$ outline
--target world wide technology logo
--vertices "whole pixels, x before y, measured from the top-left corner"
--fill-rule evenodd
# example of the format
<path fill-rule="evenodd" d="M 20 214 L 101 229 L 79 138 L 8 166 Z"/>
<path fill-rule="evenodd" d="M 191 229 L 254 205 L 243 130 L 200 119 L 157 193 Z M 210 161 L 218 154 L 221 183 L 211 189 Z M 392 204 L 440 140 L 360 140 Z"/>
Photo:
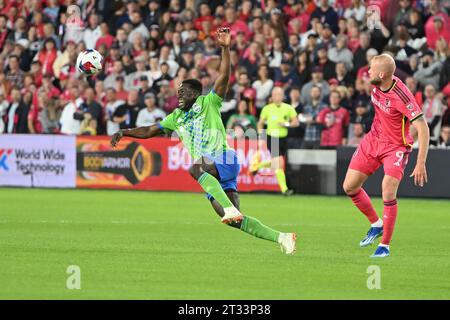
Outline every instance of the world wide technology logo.
<path fill-rule="evenodd" d="M 10 154 L 12 153 L 13 149 L 0 149 L 0 170 L 9 171 L 9 166 L 8 168 L 7 160 Z"/>

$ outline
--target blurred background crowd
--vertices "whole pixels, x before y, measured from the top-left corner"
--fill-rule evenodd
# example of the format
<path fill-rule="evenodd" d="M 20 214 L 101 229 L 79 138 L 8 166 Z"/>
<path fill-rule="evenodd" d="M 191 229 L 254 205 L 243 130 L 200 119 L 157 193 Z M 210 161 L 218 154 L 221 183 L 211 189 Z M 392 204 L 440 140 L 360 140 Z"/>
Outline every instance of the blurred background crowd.
<path fill-rule="evenodd" d="M 396 75 L 405 82 L 422 108 L 431 132 L 431 144 L 437 147 L 450 147 L 450 0 L 424 0 L 209 0 L 146 0 L 124 1 L 90 0 L 0 0 L 0 133 L 29 133 L 95 135 L 112 134 L 120 128 L 151 125 L 178 107 L 177 88 L 184 79 L 195 78 L 202 82 L 205 94 L 211 90 L 218 73 L 220 52 L 215 44 L 215 31 L 219 26 L 230 27 L 233 38 L 231 52 L 232 74 L 229 90 L 221 108 L 224 124 L 233 136 L 242 137 L 246 129 L 255 128 L 261 109 L 271 101 L 273 87 L 283 87 L 286 101 L 299 113 L 300 127 L 289 129 L 289 145 L 293 148 L 331 148 L 344 144 L 356 146 L 370 128 L 374 114 L 370 99 L 371 86 L 368 82 L 368 64 L 372 57 L 383 52 L 390 52 L 397 62 Z M 78 74 L 75 64 L 78 53 L 87 48 L 96 48 L 104 57 L 104 70 L 93 78 Z"/>

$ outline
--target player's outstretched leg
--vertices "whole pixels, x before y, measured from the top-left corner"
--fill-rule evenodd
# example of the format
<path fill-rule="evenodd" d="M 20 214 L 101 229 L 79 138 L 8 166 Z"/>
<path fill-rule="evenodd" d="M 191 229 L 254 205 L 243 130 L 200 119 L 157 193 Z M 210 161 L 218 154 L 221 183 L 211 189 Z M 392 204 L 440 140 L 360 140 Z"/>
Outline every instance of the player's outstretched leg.
<path fill-rule="evenodd" d="M 365 215 L 371 224 L 371 227 L 362 241 L 360 241 L 360 246 L 363 247 L 370 245 L 379 237 L 383 234 L 383 222 L 378 216 L 376 212 L 368 195 L 362 187 L 362 184 L 367 180 L 368 176 L 360 172 L 355 170 L 349 169 L 346 176 L 343 186 L 344 190 L 358 209 Z"/>
<path fill-rule="evenodd" d="M 267 226 L 257 219 L 250 216 L 244 215 L 241 221 L 227 223 L 231 226 L 239 229 L 247 233 L 256 237 L 278 243 L 284 253 L 291 255 L 295 253 L 296 249 L 296 233 L 282 233 Z M 238 193 L 234 190 L 230 190 L 225 193 L 229 199 L 238 210 L 240 210 L 240 202 Z M 210 199 L 212 206 L 219 216 L 223 218 L 225 212 L 219 202 L 214 199 Z"/>
<path fill-rule="evenodd" d="M 199 183 L 206 193 L 210 194 L 224 209 L 224 215 L 222 218 L 222 222 L 227 223 L 234 222 L 238 222 L 243 219 L 243 215 L 239 211 L 233 204 L 227 196 L 222 187 L 219 181 L 219 175 L 216 168 L 214 164 L 211 160 L 204 157 L 197 163 L 196 163 L 191 167 L 190 172 L 191 176 Z"/>
<path fill-rule="evenodd" d="M 381 242 L 372 257 L 377 258 L 382 257 L 386 257 L 390 255 L 390 250 L 389 246 L 391 241 L 397 217 L 398 209 L 396 197 L 398 188 L 401 180 L 391 176 L 385 175 L 382 185 L 382 190 L 384 205 L 383 213 L 384 231 L 383 236 Z"/>

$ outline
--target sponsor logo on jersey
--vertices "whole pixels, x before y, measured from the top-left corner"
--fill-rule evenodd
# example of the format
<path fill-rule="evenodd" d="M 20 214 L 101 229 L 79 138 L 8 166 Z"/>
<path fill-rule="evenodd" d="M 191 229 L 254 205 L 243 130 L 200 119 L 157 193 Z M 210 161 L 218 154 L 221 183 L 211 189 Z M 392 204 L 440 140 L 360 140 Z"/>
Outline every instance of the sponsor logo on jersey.
<path fill-rule="evenodd" d="M 385 105 L 379 101 L 375 99 L 374 95 L 371 95 L 371 99 L 372 103 L 386 113 L 390 114 L 390 106 L 389 106 Z M 390 101 L 386 99 L 387 101 L 385 102 L 389 102 L 389 105 L 390 105 Z"/>

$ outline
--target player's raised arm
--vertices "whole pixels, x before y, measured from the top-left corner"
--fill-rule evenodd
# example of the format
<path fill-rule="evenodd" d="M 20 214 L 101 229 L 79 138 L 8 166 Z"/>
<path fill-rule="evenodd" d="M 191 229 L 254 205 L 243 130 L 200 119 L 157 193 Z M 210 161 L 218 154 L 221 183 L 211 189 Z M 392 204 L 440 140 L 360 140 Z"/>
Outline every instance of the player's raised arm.
<path fill-rule="evenodd" d="M 229 28 L 219 28 L 216 33 L 217 37 L 217 43 L 221 48 L 221 61 L 219 71 L 219 75 L 216 81 L 214 86 L 214 90 L 220 97 L 224 98 L 228 88 L 228 84 L 230 76 L 231 71 L 230 54 L 230 48 L 229 48 L 231 41 L 231 36 Z"/>
<path fill-rule="evenodd" d="M 429 146 L 429 129 L 427 123 L 423 117 L 424 116 L 420 116 L 420 117 L 413 121 L 412 124 L 416 129 L 418 133 L 418 137 L 419 147 L 416 165 L 413 172 L 409 177 L 414 177 L 414 181 L 415 185 L 420 185 L 422 188 L 427 181 L 428 181 L 426 169 L 426 160 L 428 152 Z"/>
<path fill-rule="evenodd" d="M 117 132 L 112 136 L 111 141 L 111 147 L 115 147 L 123 136 L 127 136 L 129 137 L 145 139 L 154 137 L 163 134 L 164 132 L 162 128 L 159 124 L 156 124 L 148 126 L 140 127 L 132 129 L 122 129 Z"/>

